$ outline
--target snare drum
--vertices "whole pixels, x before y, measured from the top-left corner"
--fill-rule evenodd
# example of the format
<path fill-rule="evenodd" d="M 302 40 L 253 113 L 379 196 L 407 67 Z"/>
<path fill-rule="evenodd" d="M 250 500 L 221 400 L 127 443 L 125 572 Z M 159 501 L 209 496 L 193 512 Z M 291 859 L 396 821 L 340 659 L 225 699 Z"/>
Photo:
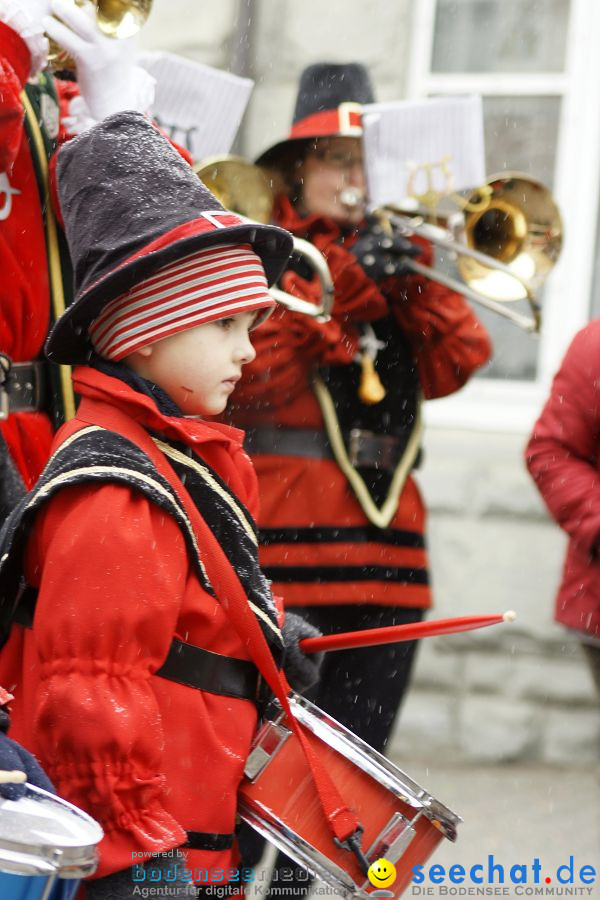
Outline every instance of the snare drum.
<path fill-rule="evenodd" d="M 95 820 L 71 804 L 45 791 L 28 784 L 25 796 L 15 801 L 0 799 L 0 898 L 6 900 L 74 900 L 81 879 L 93 873 L 98 863 L 97 846 L 104 833 Z"/>
<path fill-rule="evenodd" d="M 294 716 L 304 727 L 310 741 L 347 806 L 354 812 L 363 829 L 362 848 L 370 863 L 382 857 L 395 864 L 397 874 L 394 884 L 386 886 L 397 899 L 413 878 L 413 865 L 425 862 L 443 837 L 454 842 L 460 818 L 428 793 L 382 755 L 304 698 L 294 694 L 289 702 Z M 286 725 L 286 715 L 282 713 L 275 720 L 265 723 L 258 732 L 245 769 L 245 777 L 240 790 L 239 816 L 295 861 L 347 898 L 367 898 L 372 888 L 353 853 L 336 845 L 321 807 L 309 767 L 298 740 Z"/>

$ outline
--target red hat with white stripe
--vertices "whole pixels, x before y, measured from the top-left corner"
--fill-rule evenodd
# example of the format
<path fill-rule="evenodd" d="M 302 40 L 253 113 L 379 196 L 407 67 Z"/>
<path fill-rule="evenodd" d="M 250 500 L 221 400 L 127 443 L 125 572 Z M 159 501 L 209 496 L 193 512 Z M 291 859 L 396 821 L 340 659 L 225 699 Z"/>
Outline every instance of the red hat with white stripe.
<path fill-rule="evenodd" d="M 134 349 L 186 328 L 242 311 L 268 309 L 274 304 L 266 289 L 278 279 L 292 250 L 292 236 L 282 228 L 248 222 L 222 207 L 172 146 L 142 114 L 124 111 L 110 117 L 66 144 L 59 150 L 57 166 L 58 195 L 74 271 L 75 299 L 54 325 L 46 343 L 46 356 L 59 363 L 85 363 L 94 348 L 118 360 Z"/>
<path fill-rule="evenodd" d="M 317 63 L 306 68 L 301 75 L 291 130 L 287 138 L 264 151 L 255 162 L 262 166 L 276 166 L 281 158 L 293 150 L 301 155 L 307 143 L 317 138 L 338 136 L 345 137 L 360 137 L 362 133 L 362 106 L 374 102 L 374 96 L 368 72 L 363 65 L 356 63 L 345 64 Z"/>
<path fill-rule="evenodd" d="M 110 302 L 90 325 L 88 331 L 93 347 L 99 355 L 118 361 L 142 347 L 181 331 L 218 319 L 244 312 L 263 311 L 263 315 L 256 317 L 253 328 L 260 323 L 276 304 L 269 293 L 265 273 L 259 257 L 247 245 L 223 245 L 197 251 L 177 262 L 168 264 L 121 296 Z"/>

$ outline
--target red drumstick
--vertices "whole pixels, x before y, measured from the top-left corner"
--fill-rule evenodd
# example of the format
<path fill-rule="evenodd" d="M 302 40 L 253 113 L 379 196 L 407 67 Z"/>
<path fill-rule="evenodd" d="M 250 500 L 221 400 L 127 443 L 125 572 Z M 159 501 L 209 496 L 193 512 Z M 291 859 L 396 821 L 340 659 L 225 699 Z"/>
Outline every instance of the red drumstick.
<path fill-rule="evenodd" d="M 501 615 L 471 616 L 436 620 L 335 634 L 306 638 L 300 641 L 300 648 L 307 653 L 345 649 L 418 639 L 426 637 L 466 631 L 504 622 L 513 622 L 517 615 L 512 611 L 508 611 Z"/>

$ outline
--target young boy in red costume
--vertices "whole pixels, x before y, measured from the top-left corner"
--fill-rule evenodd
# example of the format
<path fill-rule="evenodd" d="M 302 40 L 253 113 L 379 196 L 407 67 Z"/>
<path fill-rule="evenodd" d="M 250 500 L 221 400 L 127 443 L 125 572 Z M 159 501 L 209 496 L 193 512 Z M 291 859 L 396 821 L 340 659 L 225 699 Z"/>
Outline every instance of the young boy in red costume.
<path fill-rule="evenodd" d="M 134 112 L 114 115 L 60 149 L 57 168 L 58 194 L 75 273 L 75 300 L 52 329 L 46 348 L 50 360 L 77 365 L 72 376 L 81 401 L 76 416 L 57 433 L 52 456 L 37 485 L 9 518 L 0 550 L 1 603 L 13 603 L 22 573 L 17 619 L 31 628 L 13 627 L 0 659 L 0 682 L 14 688 L 12 736 L 37 755 L 61 796 L 89 812 L 105 828 L 99 871 L 86 888 L 86 898 L 130 898 L 135 887 L 130 867 L 151 855 L 188 847 L 186 866 L 194 872 L 234 867 L 236 794 L 256 724 L 258 672 L 253 660 L 258 643 L 276 664 L 291 662 L 289 676 L 314 677 L 314 663 L 298 655 L 297 638 L 316 631 L 293 620 L 289 639 L 257 560 L 256 478 L 238 430 L 202 419 L 222 412 L 245 366 L 255 355 L 248 333 L 274 304 L 267 290 L 286 262 L 292 245 L 289 233 L 277 227 L 248 224 L 222 208 L 178 154 L 144 117 Z"/>

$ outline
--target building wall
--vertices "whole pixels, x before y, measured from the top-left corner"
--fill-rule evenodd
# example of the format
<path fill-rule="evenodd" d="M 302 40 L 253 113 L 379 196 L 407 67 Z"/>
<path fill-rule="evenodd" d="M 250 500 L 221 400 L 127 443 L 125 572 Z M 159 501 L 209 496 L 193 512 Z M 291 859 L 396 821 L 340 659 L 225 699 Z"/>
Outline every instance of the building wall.
<path fill-rule="evenodd" d="M 398 756 L 443 757 L 460 761 L 532 760 L 581 765 L 597 760 L 600 741 L 600 717 L 591 679 L 576 643 L 552 619 L 553 600 L 560 574 L 565 541 L 558 528 L 551 524 L 521 462 L 525 436 L 430 428 L 425 441 L 425 462 L 418 476 L 430 509 L 429 538 L 436 605 L 432 617 L 502 612 L 513 608 L 519 616 L 514 624 L 422 641 L 412 688 L 396 730 L 391 752 Z M 367 4 L 314 0 L 201 0 L 157 0 L 141 41 L 147 49 L 163 49 L 254 77 L 256 85 L 241 133 L 240 150 L 250 157 L 287 133 L 291 119 L 298 76 L 304 66 L 317 60 L 344 61 L 357 60 L 369 65 L 380 100 L 402 97 L 407 70 L 410 0 L 372 0 Z"/>

